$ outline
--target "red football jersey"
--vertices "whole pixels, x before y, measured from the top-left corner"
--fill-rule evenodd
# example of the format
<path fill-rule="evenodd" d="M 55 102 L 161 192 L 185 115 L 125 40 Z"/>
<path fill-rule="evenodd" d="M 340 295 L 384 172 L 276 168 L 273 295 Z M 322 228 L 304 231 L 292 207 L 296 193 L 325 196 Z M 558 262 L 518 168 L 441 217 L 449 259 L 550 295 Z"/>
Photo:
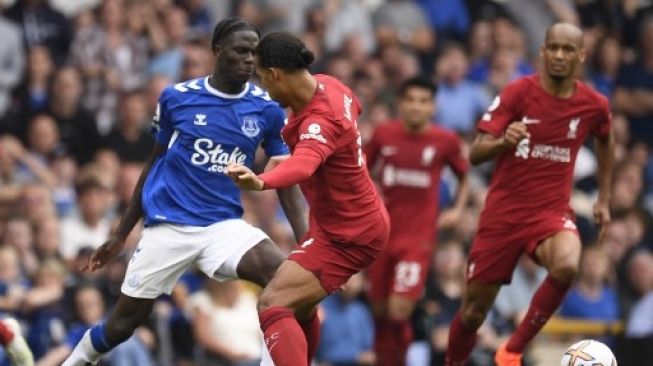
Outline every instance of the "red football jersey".
<path fill-rule="evenodd" d="M 569 204 L 576 158 L 579 149 L 590 134 L 602 139 L 609 137 L 611 117 L 608 100 L 580 81 L 576 81 L 574 95 L 569 98 L 559 98 L 546 92 L 541 85 L 539 75 L 533 75 L 518 80 L 508 85 L 495 99 L 478 124 L 478 130 L 500 138 L 508 125 L 516 120 L 526 123 L 531 137 L 524 140 L 514 149 L 504 152 L 498 157 L 481 219 L 481 225 L 522 223 L 537 221 L 540 214 L 547 213 L 558 213 L 572 217 L 573 213 Z"/>
<path fill-rule="evenodd" d="M 409 133 L 400 121 L 392 121 L 376 127 L 370 141 L 365 147 L 367 162 L 374 172 L 391 220 L 391 237 L 413 243 L 434 240 L 436 233 L 436 221 L 439 209 L 439 189 L 441 173 L 444 166 L 449 165 L 456 174 L 463 174 L 469 169 L 469 165 L 461 151 L 461 141 L 455 134 L 435 125 L 430 125 L 427 130 L 419 134 Z"/>
<path fill-rule="evenodd" d="M 323 159 L 323 163 L 309 179 L 300 183 L 300 187 L 310 206 L 309 226 L 321 228 L 329 237 L 339 241 L 349 241 L 360 244 L 365 244 L 374 239 L 387 228 L 387 220 L 378 220 L 385 215 L 379 215 L 379 211 L 385 210 L 368 173 L 362 152 L 361 139 L 356 123 L 361 110 L 359 102 L 351 90 L 334 78 L 326 75 L 315 75 L 317 82 L 316 93 L 307 106 L 300 113 L 289 116 L 288 123 L 282 130 L 282 135 L 292 152 L 298 147 L 307 147 L 318 153 Z"/>

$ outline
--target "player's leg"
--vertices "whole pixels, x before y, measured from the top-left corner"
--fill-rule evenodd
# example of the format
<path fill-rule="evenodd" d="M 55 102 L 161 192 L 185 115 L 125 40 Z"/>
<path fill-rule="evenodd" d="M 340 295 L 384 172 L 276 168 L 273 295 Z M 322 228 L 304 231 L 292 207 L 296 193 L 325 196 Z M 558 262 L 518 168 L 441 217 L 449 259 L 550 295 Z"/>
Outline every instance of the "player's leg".
<path fill-rule="evenodd" d="M 62 366 L 80 366 L 97 363 L 102 356 L 116 347 L 131 337 L 138 326 L 150 315 L 154 301 L 154 299 L 144 299 L 134 298 L 121 294 L 109 318 L 106 322 L 94 326 L 86 332 Z"/>
<path fill-rule="evenodd" d="M 448 345 L 446 355 L 446 366 L 464 366 L 476 343 L 477 329 L 483 324 L 488 312 L 491 308 L 502 283 L 485 283 L 476 281 L 468 283 L 464 291 L 462 304 L 460 309 L 456 314 L 450 326 Z"/>
<path fill-rule="evenodd" d="M 237 266 L 236 271 L 239 278 L 255 283 L 263 288 L 271 281 L 274 275 L 285 259 L 285 255 L 281 251 L 270 239 L 264 239 L 247 251 L 240 260 Z"/>
<path fill-rule="evenodd" d="M 4 348 L 12 366 L 30 366 L 34 365 L 34 359 L 31 351 L 22 335 L 20 326 L 16 320 L 12 318 L 5 318 L 0 321 L 0 344 Z"/>
<path fill-rule="evenodd" d="M 281 251 L 270 239 L 265 239 L 250 249 L 246 253 L 240 261 L 237 268 L 238 277 L 255 283 L 264 288 L 271 280 L 278 269 L 285 259 L 285 255 Z M 306 308 L 301 310 L 296 313 L 296 317 L 307 341 L 308 354 L 311 359 L 315 353 L 319 344 L 320 330 L 320 323 L 315 306 L 317 304 L 310 304 Z"/>
<path fill-rule="evenodd" d="M 523 251 L 523 245 L 520 241 L 521 233 L 511 228 L 490 230 L 481 226 L 474 240 L 469 256 L 467 274 L 467 283 L 463 296 L 461 307 L 450 326 L 448 343 L 446 355 L 446 366 L 466 365 L 467 360 L 476 342 L 477 329 L 482 325 L 491 307 L 502 284 L 510 282 L 513 271 Z"/>
<path fill-rule="evenodd" d="M 369 284 L 367 292 L 367 298 L 371 305 L 374 318 L 374 335 L 375 337 L 374 342 L 375 352 L 379 361 L 385 359 L 387 355 L 392 352 L 395 345 L 394 337 L 387 325 L 387 316 L 386 312 L 388 299 L 394 280 L 394 262 L 391 255 L 392 245 L 391 241 L 386 248 L 372 264 L 368 268 L 366 272 Z"/>
<path fill-rule="evenodd" d="M 401 253 L 394 264 L 391 276 L 392 280 L 384 318 L 386 339 L 382 347 L 376 347 L 382 354 L 376 354 L 379 358 L 379 366 L 405 364 L 406 354 L 412 340 L 412 330 L 411 317 L 417 300 L 422 296 L 432 252 L 431 250 L 423 250 L 421 244 L 417 250 L 408 250 Z"/>
<path fill-rule="evenodd" d="M 202 228 L 192 228 L 183 226 L 166 224 L 145 228 L 141 240 L 128 265 L 118 301 L 107 321 L 93 327 L 86 332 L 62 366 L 78 366 L 97 363 L 102 356 L 132 336 L 136 328 L 149 317 L 155 299 L 164 293 L 170 294 L 175 284 L 186 269 L 190 266 L 197 256 L 200 248 L 197 244 L 202 236 Z"/>
<path fill-rule="evenodd" d="M 535 255 L 538 261 L 549 270 L 549 274 L 534 295 L 526 315 L 504 348 L 510 353 L 520 354 L 524 349 L 526 345 L 540 330 L 563 301 L 577 273 L 581 254 L 581 243 L 577 233 L 571 230 L 562 230 L 542 242 L 535 251 Z"/>
<path fill-rule="evenodd" d="M 276 366 L 305 366 L 309 364 L 307 359 L 308 351 L 307 339 L 295 315 L 300 309 L 305 313 L 314 311 L 314 305 L 327 296 L 327 292 L 313 273 L 305 269 L 295 261 L 289 260 L 283 263 L 270 283 L 266 287 L 261 295 L 258 308 L 261 327 L 264 333 L 266 345 Z"/>
<path fill-rule="evenodd" d="M 267 236 L 264 232 L 242 220 L 228 220 L 211 227 L 214 233 L 201 253 L 197 261 L 200 268 L 209 276 L 219 280 L 226 280 L 238 278 L 253 282 L 265 288 L 271 280 L 285 259 L 285 255 L 280 250 Z M 309 308 L 299 320 L 299 325 L 308 344 L 309 353 L 313 354 L 319 341 L 320 323 L 313 306 L 307 305 L 303 308 Z"/>
<path fill-rule="evenodd" d="M 297 319 L 313 313 L 315 307 L 324 297 L 338 289 L 353 275 L 368 266 L 378 255 L 387 238 L 387 233 L 383 233 L 382 237 L 368 246 L 361 246 L 350 243 L 334 242 L 327 238 L 318 236 L 312 237 L 296 250 L 291 253 L 288 260 L 282 264 L 272 280 L 264 290 L 259 301 L 259 316 L 268 349 L 276 366 L 290 365 L 295 366 L 309 365 L 312 355 L 308 355 L 308 345 Z"/>

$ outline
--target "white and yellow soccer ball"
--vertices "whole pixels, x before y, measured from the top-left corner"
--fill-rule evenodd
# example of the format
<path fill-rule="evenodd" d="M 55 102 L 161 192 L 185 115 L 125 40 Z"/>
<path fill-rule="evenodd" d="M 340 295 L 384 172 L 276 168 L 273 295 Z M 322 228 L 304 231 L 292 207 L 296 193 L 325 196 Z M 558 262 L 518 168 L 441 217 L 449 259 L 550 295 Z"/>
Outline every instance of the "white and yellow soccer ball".
<path fill-rule="evenodd" d="M 587 339 L 578 342 L 569 347 L 563 356 L 560 365 L 563 366 L 617 366 L 617 362 L 610 348 L 604 344 L 595 340 Z"/>

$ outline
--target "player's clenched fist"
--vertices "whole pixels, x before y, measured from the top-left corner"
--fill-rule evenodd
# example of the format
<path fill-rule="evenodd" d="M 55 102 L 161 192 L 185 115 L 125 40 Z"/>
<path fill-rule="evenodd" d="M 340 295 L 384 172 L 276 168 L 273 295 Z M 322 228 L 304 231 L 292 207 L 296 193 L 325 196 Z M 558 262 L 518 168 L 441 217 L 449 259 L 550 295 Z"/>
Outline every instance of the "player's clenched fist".
<path fill-rule="evenodd" d="M 530 137 L 526 124 L 522 122 L 512 122 L 507 128 L 504 134 L 502 141 L 504 146 L 512 148 L 516 147 L 519 143 L 522 140 Z"/>
<path fill-rule="evenodd" d="M 262 190 L 264 183 L 257 175 L 246 166 L 233 163 L 230 163 L 227 168 L 227 174 L 235 183 L 240 189 L 249 190 Z"/>

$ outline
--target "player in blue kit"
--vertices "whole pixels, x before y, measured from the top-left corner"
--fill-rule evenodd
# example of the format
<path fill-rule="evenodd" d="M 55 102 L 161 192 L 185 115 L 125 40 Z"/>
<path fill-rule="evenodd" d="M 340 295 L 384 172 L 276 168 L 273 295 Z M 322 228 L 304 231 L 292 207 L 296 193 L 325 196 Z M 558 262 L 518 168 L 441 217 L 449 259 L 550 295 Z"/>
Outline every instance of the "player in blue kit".
<path fill-rule="evenodd" d="M 248 82 L 254 70 L 253 53 L 259 39 L 259 32 L 255 27 L 235 17 L 219 22 L 213 33 L 212 48 L 217 61 L 213 76 L 183 82 L 167 88 L 162 92 L 153 122 L 156 145 L 143 170 L 130 205 L 124 214 L 116 231 L 109 240 L 94 252 L 87 266 L 91 270 L 99 269 L 123 250 L 125 239 L 142 216 L 145 224 L 142 237 L 127 269 L 117 305 L 106 322 L 88 330 L 63 366 L 95 364 L 101 356 L 129 338 L 140 323 L 150 315 L 155 298 L 164 293 L 169 293 L 184 271 L 194 264 L 209 277 L 218 280 L 241 278 L 265 287 L 285 257 L 264 232 L 243 221 L 239 190 L 225 173 L 229 162 L 251 166 L 258 146 L 262 146 L 270 160 L 268 164 L 278 164 L 289 152 L 280 135 L 285 119 L 284 111 L 259 87 Z M 306 230 L 299 190 L 293 187 L 289 190 L 279 190 L 279 197 L 297 238 L 302 238 Z"/>

